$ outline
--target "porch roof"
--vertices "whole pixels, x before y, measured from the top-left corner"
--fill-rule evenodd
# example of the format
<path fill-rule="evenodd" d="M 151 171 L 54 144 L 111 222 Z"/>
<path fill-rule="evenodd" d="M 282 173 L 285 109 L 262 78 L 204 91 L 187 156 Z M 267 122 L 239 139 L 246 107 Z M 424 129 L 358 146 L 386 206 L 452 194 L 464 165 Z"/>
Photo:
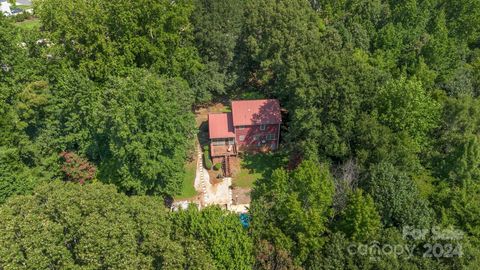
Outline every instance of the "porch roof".
<path fill-rule="evenodd" d="M 235 136 L 232 118 L 232 113 L 211 113 L 208 115 L 209 137 L 210 139 L 225 138 L 234 138 Z"/>

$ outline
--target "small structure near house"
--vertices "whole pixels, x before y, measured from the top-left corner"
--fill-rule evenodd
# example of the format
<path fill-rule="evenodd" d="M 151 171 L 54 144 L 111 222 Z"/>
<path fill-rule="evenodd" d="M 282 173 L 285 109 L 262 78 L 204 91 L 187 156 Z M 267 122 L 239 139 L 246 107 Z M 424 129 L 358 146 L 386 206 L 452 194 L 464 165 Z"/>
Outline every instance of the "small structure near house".
<path fill-rule="evenodd" d="M 264 99 L 262 100 L 244 100 L 232 101 L 231 106 L 232 112 L 226 113 L 211 113 L 208 115 L 210 148 L 210 154 L 214 163 L 223 163 L 224 176 L 230 176 L 230 158 L 235 158 L 239 151 L 251 151 L 274 150 L 278 148 L 280 131 L 281 117 L 280 105 L 278 100 L 274 99 Z"/>

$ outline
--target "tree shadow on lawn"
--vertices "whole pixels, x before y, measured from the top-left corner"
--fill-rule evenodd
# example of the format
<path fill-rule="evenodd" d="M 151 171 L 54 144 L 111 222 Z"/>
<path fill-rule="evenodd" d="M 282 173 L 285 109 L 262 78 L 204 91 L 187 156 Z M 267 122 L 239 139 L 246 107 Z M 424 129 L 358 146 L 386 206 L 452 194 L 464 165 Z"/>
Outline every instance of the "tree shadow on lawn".
<path fill-rule="evenodd" d="M 206 121 L 204 121 L 200 124 L 199 129 L 197 135 L 198 139 L 203 151 L 203 146 L 208 145 L 209 145 L 208 130 L 208 122 Z"/>
<path fill-rule="evenodd" d="M 242 167 L 248 170 L 249 174 L 261 174 L 261 178 L 269 177 L 274 170 L 285 165 L 289 159 L 285 156 L 278 152 L 276 153 L 271 152 L 269 153 L 259 153 L 253 154 L 247 153 L 243 155 L 242 160 Z"/>

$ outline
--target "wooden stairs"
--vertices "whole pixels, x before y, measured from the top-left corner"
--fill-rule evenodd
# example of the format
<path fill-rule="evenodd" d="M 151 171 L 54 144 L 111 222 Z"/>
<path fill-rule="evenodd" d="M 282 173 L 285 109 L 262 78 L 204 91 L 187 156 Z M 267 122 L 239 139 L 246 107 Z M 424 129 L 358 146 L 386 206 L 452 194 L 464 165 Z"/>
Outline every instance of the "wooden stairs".
<path fill-rule="evenodd" d="M 230 155 L 225 155 L 223 159 L 222 165 L 224 172 L 224 176 L 227 177 L 231 177 L 230 160 Z"/>

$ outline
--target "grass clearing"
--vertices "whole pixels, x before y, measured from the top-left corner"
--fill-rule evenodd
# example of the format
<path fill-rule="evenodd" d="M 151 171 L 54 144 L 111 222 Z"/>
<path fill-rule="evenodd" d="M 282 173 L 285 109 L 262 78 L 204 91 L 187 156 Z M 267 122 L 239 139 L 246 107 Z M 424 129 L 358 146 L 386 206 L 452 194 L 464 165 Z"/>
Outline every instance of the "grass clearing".
<path fill-rule="evenodd" d="M 16 26 L 25 30 L 31 30 L 38 29 L 41 27 L 41 23 L 39 19 L 30 19 L 24 21 L 15 23 Z"/>
<path fill-rule="evenodd" d="M 194 183 L 196 171 L 196 160 L 193 160 L 185 165 L 185 176 L 183 180 L 181 194 L 180 194 L 174 198 L 177 199 L 186 199 L 191 198 L 197 195 L 197 191 L 195 190 Z"/>
<path fill-rule="evenodd" d="M 273 170 L 286 164 L 287 160 L 284 156 L 278 153 L 259 153 L 257 154 L 246 154 L 241 157 L 240 166 L 240 172 L 233 178 L 235 185 L 241 188 L 252 188 L 254 183 L 259 179 L 269 176 Z"/>
<path fill-rule="evenodd" d="M 241 165 L 241 169 L 239 173 L 234 177 L 234 183 L 237 187 L 244 188 L 249 188 L 253 187 L 254 182 L 262 177 L 262 173 L 258 172 L 249 171 L 249 170 L 245 168 L 245 167 L 242 161 Z"/>

